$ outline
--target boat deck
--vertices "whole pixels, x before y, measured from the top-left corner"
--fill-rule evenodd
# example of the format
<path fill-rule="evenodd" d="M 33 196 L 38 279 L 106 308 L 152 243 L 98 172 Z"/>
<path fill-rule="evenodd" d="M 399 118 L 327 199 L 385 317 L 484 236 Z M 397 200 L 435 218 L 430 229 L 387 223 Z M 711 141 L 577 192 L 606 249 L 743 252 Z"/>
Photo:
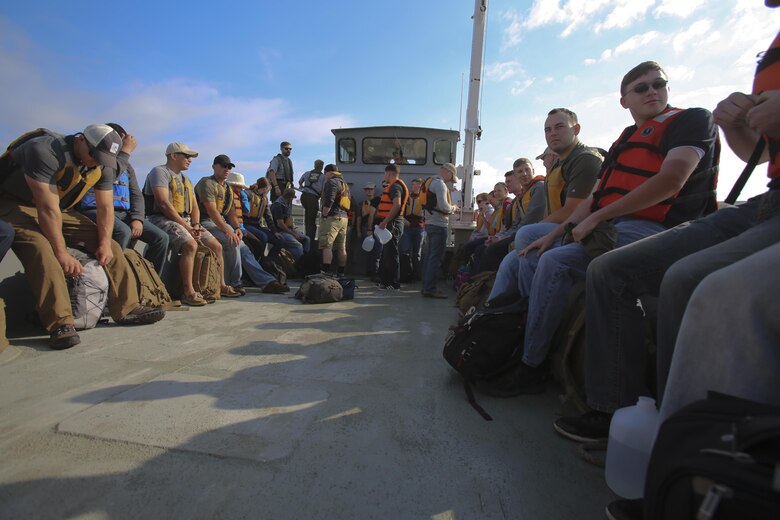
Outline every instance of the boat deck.
<path fill-rule="evenodd" d="M 432 519 L 598 519 L 612 497 L 603 480 L 603 471 L 576 457 L 576 445 L 554 434 L 551 424 L 557 414 L 574 411 L 559 398 L 560 389 L 552 384 L 546 394 L 506 400 L 477 396 L 495 420 L 486 423 L 467 403 L 462 384 L 440 356 L 447 328 L 457 316 L 452 300 L 423 299 L 414 283 L 395 295 L 376 292 L 368 281 L 361 281 L 355 300 L 323 305 L 305 305 L 286 296 L 267 296 L 252 288 L 246 297 L 184 312 L 171 312 L 157 325 L 137 327 L 106 325 L 82 333 L 82 344 L 64 352 L 49 351 L 44 337 L 15 339 L 0 358 L 0 518 L 85 518 Z"/>

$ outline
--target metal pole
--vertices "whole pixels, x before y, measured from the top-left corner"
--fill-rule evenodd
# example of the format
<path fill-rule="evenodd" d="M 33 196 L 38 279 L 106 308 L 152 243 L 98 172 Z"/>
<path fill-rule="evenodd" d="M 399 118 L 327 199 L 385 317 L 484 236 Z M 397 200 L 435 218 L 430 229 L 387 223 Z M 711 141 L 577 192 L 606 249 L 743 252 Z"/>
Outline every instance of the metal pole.
<path fill-rule="evenodd" d="M 453 227 L 463 229 L 472 227 L 473 223 L 474 202 L 473 193 L 473 182 L 476 140 L 481 136 L 481 129 L 479 121 L 480 95 L 481 78 L 483 65 L 484 45 L 487 14 L 487 0 L 475 0 L 475 8 L 473 18 L 473 28 L 471 61 L 469 77 L 469 87 L 464 144 L 462 195 L 462 208 L 460 221 L 455 223 Z"/>

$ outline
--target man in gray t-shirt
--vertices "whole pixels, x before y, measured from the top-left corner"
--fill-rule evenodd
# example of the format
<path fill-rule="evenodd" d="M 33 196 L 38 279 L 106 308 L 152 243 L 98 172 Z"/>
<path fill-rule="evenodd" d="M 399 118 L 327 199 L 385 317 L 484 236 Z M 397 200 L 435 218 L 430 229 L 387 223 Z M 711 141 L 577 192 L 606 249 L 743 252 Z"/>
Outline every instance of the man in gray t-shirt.
<path fill-rule="evenodd" d="M 272 203 L 288 188 L 293 188 L 294 172 L 292 162 L 290 158 L 292 146 L 289 142 L 283 141 L 280 145 L 280 153 L 275 156 L 270 162 L 266 175 L 271 184 L 270 199 Z"/>
<path fill-rule="evenodd" d="M 67 349 L 79 343 L 80 339 L 76 331 L 65 276 L 78 276 L 82 271 L 81 263 L 68 252 L 66 246 L 77 248 L 94 255 L 107 272 L 110 283 L 108 307 L 113 319 L 119 323 L 152 323 L 164 318 L 164 311 L 140 306 L 136 281 L 119 245 L 111 239 L 113 227 L 113 182 L 117 165 L 116 157 L 124 145 L 121 138 L 111 127 L 104 125 L 90 125 L 81 133 L 65 136 L 42 130 L 20 138 L 9 146 L 9 151 L 0 158 L 0 218 L 11 224 L 15 232 L 13 250 L 22 263 L 35 296 L 41 323 L 50 334 L 50 346 L 54 349 Z M 80 213 L 72 209 L 90 188 L 94 186 L 97 211 L 97 225 Z"/>

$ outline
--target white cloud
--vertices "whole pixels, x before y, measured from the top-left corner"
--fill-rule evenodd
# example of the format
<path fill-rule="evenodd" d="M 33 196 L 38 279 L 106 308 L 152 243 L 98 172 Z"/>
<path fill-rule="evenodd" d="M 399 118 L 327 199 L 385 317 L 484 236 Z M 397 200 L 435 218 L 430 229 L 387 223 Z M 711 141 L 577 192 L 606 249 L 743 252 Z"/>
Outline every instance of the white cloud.
<path fill-rule="evenodd" d="M 665 67 L 665 70 L 672 83 L 680 82 L 685 81 L 689 81 L 695 77 L 695 70 L 691 68 L 684 65 L 675 66 Z"/>
<path fill-rule="evenodd" d="M 605 21 L 597 24 L 595 28 L 596 32 L 607 29 L 620 28 L 624 28 L 629 26 L 634 22 L 644 17 L 646 12 L 653 4 L 656 0 L 619 0 L 614 8 L 606 17 Z"/>
<path fill-rule="evenodd" d="M 513 60 L 513 61 L 493 63 L 485 67 L 485 77 L 487 80 L 502 81 L 513 77 L 522 72 L 522 69 L 517 61 Z"/>
<path fill-rule="evenodd" d="M 692 14 L 704 4 L 704 0 L 661 0 L 661 3 L 654 9 L 653 13 L 656 18 L 666 15 L 682 18 L 686 18 Z"/>
<path fill-rule="evenodd" d="M 535 78 L 531 78 L 523 81 L 517 81 L 510 91 L 513 96 L 519 95 L 523 93 L 535 82 Z"/>
<path fill-rule="evenodd" d="M 703 19 L 695 22 L 686 30 L 680 32 L 672 37 L 672 44 L 675 52 L 679 53 L 686 52 L 690 50 L 688 46 L 693 43 L 701 40 L 710 34 L 712 27 L 712 21 L 708 19 Z"/>
<path fill-rule="evenodd" d="M 508 22 L 508 24 L 504 30 L 504 40 L 502 46 L 503 49 L 507 49 L 515 46 L 519 44 L 522 38 L 523 25 L 520 17 L 516 11 L 508 11 L 503 14 L 502 18 Z"/>

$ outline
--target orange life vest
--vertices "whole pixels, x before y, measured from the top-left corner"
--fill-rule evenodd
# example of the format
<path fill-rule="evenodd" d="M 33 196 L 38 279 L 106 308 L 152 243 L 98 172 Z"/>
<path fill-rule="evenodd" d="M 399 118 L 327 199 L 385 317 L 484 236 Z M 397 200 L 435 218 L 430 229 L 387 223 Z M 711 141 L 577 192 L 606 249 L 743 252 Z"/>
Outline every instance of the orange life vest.
<path fill-rule="evenodd" d="M 780 89 L 780 32 L 775 39 L 768 50 L 764 53 L 755 73 L 752 94 L 757 95 L 765 91 Z M 763 135 L 768 146 L 769 154 L 768 176 L 773 179 L 780 178 L 780 136 L 773 136 Z"/>
<path fill-rule="evenodd" d="M 625 129 L 618 140 L 613 144 L 603 164 L 598 188 L 593 195 L 592 212 L 613 203 L 658 173 L 665 158 L 660 147 L 664 134 L 673 120 L 686 110 L 668 107 L 662 113 L 638 126 L 632 126 Z M 717 208 L 715 197 L 720 146 L 717 138 L 711 164 L 699 164 L 680 191 L 671 197 L 652 206 L 631 214 L 632 216 L 663 223 L 669 227 L 709 213 Z"/>
<path fill-rule="evenodd" d="M 403 216 L 409 196 L 409 190 L 403 181 L 399 178 L 390 183 L 383 192 L 380 198 L 379 204 L 376 211 L 376 216 L 380 219 L 386 218 L 390 213 L 393 206 L 393 202 L 389 194 L 391 189 L 394 184 L 399 183 L 401 186 L 403 191 L 399 215 Z"/>

